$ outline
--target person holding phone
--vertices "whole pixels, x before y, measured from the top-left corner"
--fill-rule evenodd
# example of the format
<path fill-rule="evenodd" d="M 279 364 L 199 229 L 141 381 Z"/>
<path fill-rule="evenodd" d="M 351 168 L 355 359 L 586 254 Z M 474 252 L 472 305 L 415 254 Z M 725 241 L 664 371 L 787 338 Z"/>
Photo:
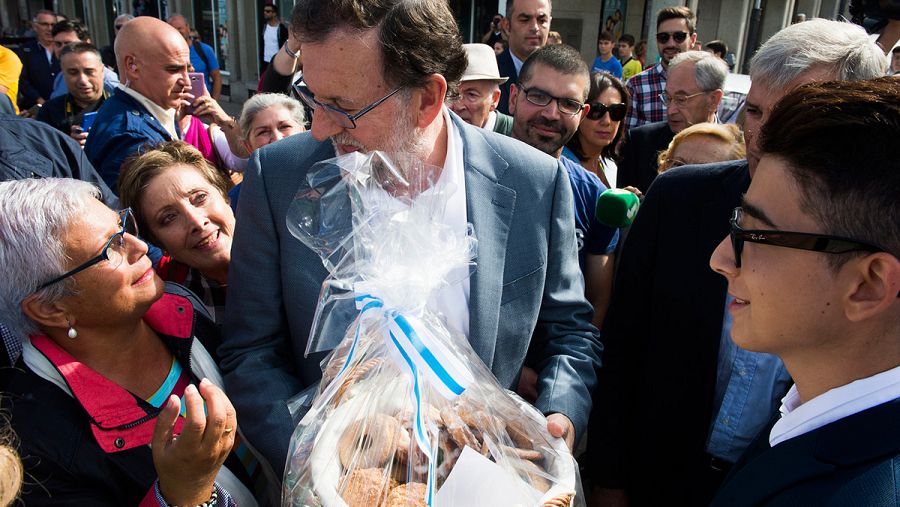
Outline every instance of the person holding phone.
<path fill-rule="evenodd" d="M 482 43 L 491 46 L 496 42 L 506 40 L 501 29 L 501 22 L 504 17 L 500 14 L 495 14 L 490 23 L 489 29 L 483 36 L 481 40 Z"/>
<path fill-rule="evenodd" d="M 65 46 L 60 53 L 60 62 L 64 81 L 68 91 L 67 94 L 48 100 L 38 112 L 37 120 L 45 122 L 71 137 L 83 147 L 87 139 L 89 127 L 85 122 L 85 116 L 92 118 L 103 104 L 108 94 L 103 87 L 104 68 L 100 54 L 97 48 L 89 43 L 77 42 Z"/>

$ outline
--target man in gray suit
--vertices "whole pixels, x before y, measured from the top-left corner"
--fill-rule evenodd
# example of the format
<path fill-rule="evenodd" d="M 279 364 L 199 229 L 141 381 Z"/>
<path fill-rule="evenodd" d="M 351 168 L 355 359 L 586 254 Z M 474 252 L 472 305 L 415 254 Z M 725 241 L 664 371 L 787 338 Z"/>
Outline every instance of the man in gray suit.
<path fill-rule="evenodd" d="M 439 178 L 450 178 L 460 190 L 450 201 L 451 219 L 461 227 L 471 222 L 479 243 L 476 272 L 456 295 L 457 304 L 444 313 L 450 325 L 467 334 L 474 350 L 505 388 L 515 387 L 526 355 L 538 358 L 537 408 L 548 415 L 548 430 L 572 446 L 586 426 L 600 350 L 577 261 L 572 193 L 565 170 L 558 161 L 520 142 L 466 124 L 444 106 L 447 86 L 459 80 L 467 64 L 457 25 L 445 2 L 438 0 L 381 0 L 376 8 L 373 0 L 301 0 L 294 9 L 291 29 L 303 42 L 305 84 L 296 87 L 314 112 L 312 131 L 288 138 L 256 151 L 246 172 L 238 212 L 231 267 L 225 339 L 220 351 L 227 390 L 239 413 L 243 432 L 279 473 L 283 469 L 293 424 L 285 401 L 319 382 L 323 352 L 303 357 L 325 270 L 318 256 L 291 236 L 286 225 L 286 213 L 301 182 L 314 163 L 353 151 L 381 150 L 390 153 L 411 153 L 441 170 Z"/>

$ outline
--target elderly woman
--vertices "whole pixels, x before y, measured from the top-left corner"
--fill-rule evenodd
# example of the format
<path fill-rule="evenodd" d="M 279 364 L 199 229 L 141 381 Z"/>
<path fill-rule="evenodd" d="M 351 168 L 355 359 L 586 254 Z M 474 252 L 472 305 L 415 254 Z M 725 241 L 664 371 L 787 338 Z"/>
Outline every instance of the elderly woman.
<path fill-rule="evenodd" d="M 590 78 L 590 89 L 587 101 L 591 108 L 582 120 L 576 133 L 567 144 L 562 155 L 579 163 L 587 170 L 597 175 L 608 188 L 615 188 L 616 184 L 617 167 L 615 161 L 618 145 L 623 135 L 625 128 L 622 122 L 626 115 L 629 101 L 628 92 L 620 80 L 604 72 L 592 72 Z"/>
<path fill-rule="evenodd" d="M 176 282 L 187 287 L 199 296 L 217 323 L 222 321 L 235 218 L 227 196 L 228 180 L 210 164 L 197 149 L 183 142 L 173 141 L 161 144 L 129 159 L 124 163 L 119 179 L 119 194 L 122 205 L 131 208 L 144 237 L 162 249 L 165 254 L 157 269 L 164 280 Z"/>
<path fill-rule="evenodd" d="M 285 95 L 274 93 L 262 93 L 253 96 L 244 103 L 239 123 L 243 138 L 244 148 L 250 153 L 271 143 L 279 140 L 305 131 L 305 111 L 302 104 L 298 101 Z M 229 192 L 232 209 L 236 210 L 240 191 L 240 183 Z"/>
<path fill-rule="evenodd" d="M 215 384 L 222 381 L 209 352 L 218 340 L 214 326 L 193 295 L 178 286 L 166 287 L 154 271 L 130 210 L 113 211 L 100 202 L 96 188 L 80 180 L 49 178 L 0 182 L 0 264 L 8 268 L 0 289 L 0 318 L 16 336 L 26 337 L 17 368 L 5 370 L 3 407 L 20 442 L 19 449 L 29 482 L 22 494 L 25 505 L 209 505 L 256 504 L 248 486 L 254 481 L 232 451 L 237 436 L 235 411 L 227 397 Z"/>
<path fill-rule="evenodd" d="M 691 126 L 676 134 L 667 148 L 658 155 L 658 172 L 661 173 L 669 169 L 684 165 L 692 165 L 745 159 L 746 151 L 743 134 L 739 127 L 733 124 L 700 123 Z"/>

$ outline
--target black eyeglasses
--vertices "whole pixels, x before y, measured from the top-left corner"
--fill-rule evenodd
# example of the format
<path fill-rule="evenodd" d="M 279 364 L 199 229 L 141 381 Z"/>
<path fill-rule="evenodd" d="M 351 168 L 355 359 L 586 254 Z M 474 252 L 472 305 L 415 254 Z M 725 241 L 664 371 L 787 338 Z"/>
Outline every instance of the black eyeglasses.
<path fill-rule="evenodd" d="M 544 91 L 537 88 L 526 88 L 515 85 L 521 89 L 524 96 L 527 101 L 535 105 L 543 107 L 547 106 L 550 102 L 555 100 L 560 113 L 571 115 L 575 115 L 584 109 L 583 103 L 573 99 L 556 97 L 549 94 Z"/>
<path fill-rule="evenodd" d="M 627 109 L 627 104 L 622 103 L 607 105 L 600 103 L 592 103 L 586 117 L 591 120 L 598 120 L 608 113 L 609 113 L 611 121 L 621 121 L 625 117 Z"/>
<path fill-rule="evenodd" d="M 344 129 L 352 129 L 356 128 L 356 121 L 364 115 L 383 103 L 402 89 L 402 87 L 398 87 L 383 97 L 362 108 L 357 114 L 352 115 L 341 109 L 330 105 L 319 102 L 311 91 L 304 82 L 300 81 L 293 85 L 294 90 L 302 101 L 313 111 L 316 111 L 319 107 Z"/>
<path fill-rule="evenodd" d="M 110 237 L 100 254 L 94 257 L 75 268 L 55 278 L 40 285 L 37 290 L 50 286 L 91 267 L 103 261 L 108 261 L 112 270 L 118 267 L 127 254 L 126 241 L 124 235 L 127 233 L 133 236 L 137 236 L 138 232 L 138 228 L 130 208 L 127 208 L 118 212 L 122 229 Z"/>
<path fill-rule="evenodd" d="M 783 247 L 788 248 L 836 254 L 841 254 L 859 251 L 876 253 L 885 251 L 884 249 L 875 245 L 849 238 L 809 233 L 780 231 L 776 230 L 744 230 L 739 224 L 743 216 L 743 209 L 739 207 L 734 209 L 731 219 L 731 231 L 730 235 L 734 253 L 736 269 L 741 267 L 741 255 L 744 242 L 749 242 Z"/>
<path fill-rule="evenodd" d="M 703 91 L 688 95 L 676 95 L 672 96 L 665 92 L 659 94 L 658 96 L 661 102 L 664 106 L 668 106 L 671 103 L 677 106 L 682 107 L 691 99 L 697 96 L 702 95 L 709 92 Z"/>
<path fill-rule="evenodd" d="M 674 32 L 660 32 L 656 34 L 656 38 L 657 42 L 661 44 L 665 44 L 669 42 L 670 36 L 677 43 L 683 43 L 688 37 L 689 33 L 684 31 L 678 31 Z"/>

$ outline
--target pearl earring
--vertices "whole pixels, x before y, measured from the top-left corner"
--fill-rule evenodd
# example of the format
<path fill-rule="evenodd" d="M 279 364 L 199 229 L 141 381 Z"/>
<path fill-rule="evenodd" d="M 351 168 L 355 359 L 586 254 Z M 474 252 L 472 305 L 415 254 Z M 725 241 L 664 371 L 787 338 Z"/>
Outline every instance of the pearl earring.
<path fill-rule="evenodd" d="M 67 334 L 70 339 L 74 339 L 79 335 L 74 327 L 70 325 L 69 329 Z"/>

